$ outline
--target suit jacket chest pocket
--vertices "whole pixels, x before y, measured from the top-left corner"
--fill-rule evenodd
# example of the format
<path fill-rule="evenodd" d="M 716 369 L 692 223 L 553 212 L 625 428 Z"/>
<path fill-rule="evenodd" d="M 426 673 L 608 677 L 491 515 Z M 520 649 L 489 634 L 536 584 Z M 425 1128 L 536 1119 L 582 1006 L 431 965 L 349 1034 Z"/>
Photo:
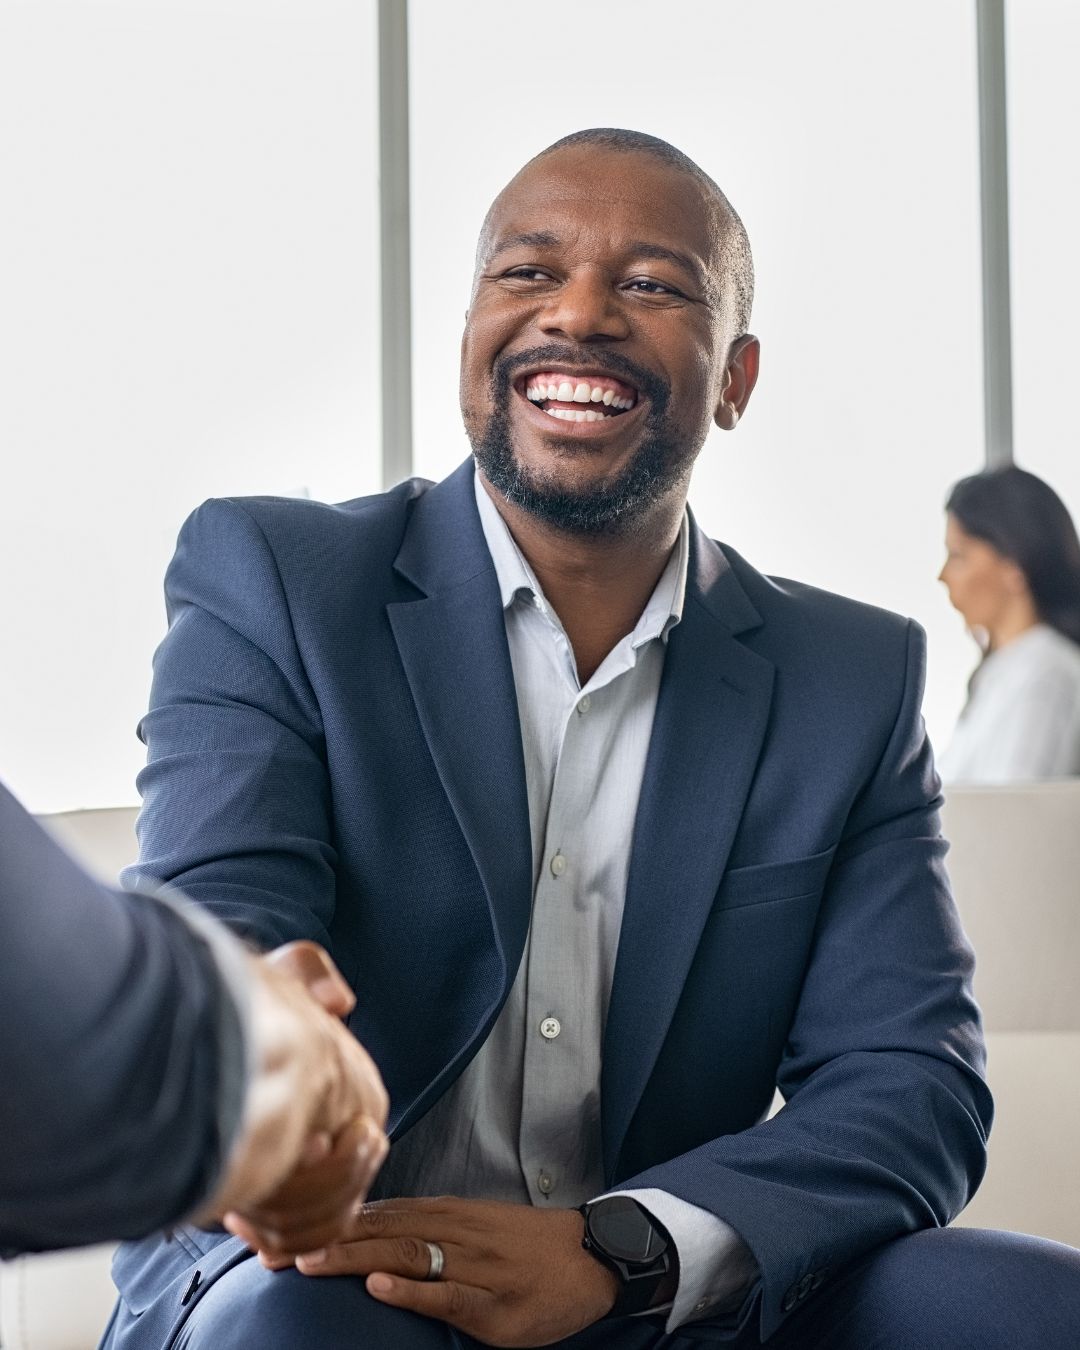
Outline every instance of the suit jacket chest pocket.
<path fill-rule="evenodd" d="M 740 867 L 727 873 L 718 889 L 674 1018 L 665 1053 L 671 1066 L 667 1100 L 685 1092 L 704 1100 L 737 1105 L 724 1129 L 744 1129 L 767 1105 L 797 1003 L 810 952 L 822 894 L 833 856 L 833 849 L 789 861 Z"/>
<path fill-rule="evenodd" d="M 829 849 L 820 853 L 784 862 L 745 866 L 728 871 L 723 877 L 713 908 L 713 915 L 732 910 L 783 901 L 792 901 L 816 898 L 821 895 L 835 850 Z"/>

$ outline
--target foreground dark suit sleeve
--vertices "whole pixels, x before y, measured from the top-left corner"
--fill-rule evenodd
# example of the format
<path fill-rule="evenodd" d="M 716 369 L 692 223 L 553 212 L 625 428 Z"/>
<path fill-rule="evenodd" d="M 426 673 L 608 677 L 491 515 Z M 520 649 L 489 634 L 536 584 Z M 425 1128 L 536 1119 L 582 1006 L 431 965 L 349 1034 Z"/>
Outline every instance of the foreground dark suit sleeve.
<path fill-rule="evenodd" d="M 92 881 L 0 787 L 0 1120 L 0 1251 L 5 1255 L 144 1234 L 189 1212 L 209 1192 L 223 1156 L 223 1122 L 218 1113 L 222 1035 L 242 1054 L 240 1023 L 203 941 L 170 907 L 143 896 L 110 891 Z"/>

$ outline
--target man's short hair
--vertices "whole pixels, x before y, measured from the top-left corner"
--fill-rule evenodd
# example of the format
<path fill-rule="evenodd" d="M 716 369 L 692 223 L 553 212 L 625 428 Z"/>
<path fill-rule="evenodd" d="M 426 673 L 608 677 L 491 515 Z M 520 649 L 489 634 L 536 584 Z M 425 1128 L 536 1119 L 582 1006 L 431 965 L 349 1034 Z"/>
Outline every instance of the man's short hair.
<path fill-rule="evenodd" d="M 739 335 L 748 329 L 754 293 L 754 268 L 748 235 L 740 217 L 716 182 L 690 157 L 669 142 L 646 133 L 628 129 L 599 127 L 580 130 L 564 136 L 537 154 L 531 162 L 536 162 L 561 149 L 579 145 L 586 145 L 617 152 L 645 154 L 689 175 L 704 189 L 716 208 L 722 223 L 719 261 L 723 272 L 724 290 L 731 288 L 733 312 Z"/>

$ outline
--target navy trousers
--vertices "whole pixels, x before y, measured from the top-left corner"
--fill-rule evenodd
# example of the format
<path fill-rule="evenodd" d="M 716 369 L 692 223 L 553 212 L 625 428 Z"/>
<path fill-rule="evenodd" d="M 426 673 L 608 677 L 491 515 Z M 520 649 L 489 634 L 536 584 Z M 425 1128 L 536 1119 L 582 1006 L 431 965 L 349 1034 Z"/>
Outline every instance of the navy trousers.
<path fill-rule="evenodd" d="M 771 1350 L 1076 1350 L 1080 1343 L 1080 1250 L 1041 1239 L 983 1229 L 926 1230 L 897 1240 L 870 1253 L 826 1284 L 791 1315 L 767 1343 Z M 359 1277 L 307 1278 L 294 1271 L 268 1272 L 254 1258 L 231 1262 L 198 1293 L 166 1341 L 148 1342 L 149 1325 L 119 1302 L 103 1346 L 115 1350 L 195 1350 L 476 1350 L 478 1343 L 444 1325 L 381 1305 L 368 1296 Z M 699 1350 L 705 1344 L 722 1344 L 744 1350 L 761 1344 L 753 1320 L 740 1334 L 700 1322 L 666 1335 L 660 1316 L 604 1322 L 559 1344 L 565 1350 Z"/>

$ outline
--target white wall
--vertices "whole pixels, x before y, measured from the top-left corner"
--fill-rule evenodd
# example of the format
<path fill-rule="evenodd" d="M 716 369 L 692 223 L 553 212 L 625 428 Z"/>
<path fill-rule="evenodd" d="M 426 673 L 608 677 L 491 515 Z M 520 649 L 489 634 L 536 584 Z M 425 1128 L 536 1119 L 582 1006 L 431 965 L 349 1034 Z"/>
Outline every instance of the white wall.
<path fill-rule="evenodd" d="M 934 579 L 941 562 L 942 501 L 951 482 L 982 463 L 977 111 L 973 5 L 920 0 L 885 6 L 847 0 L 750 5 L 732 0 L 626 0 L 617 7 L 594 0 L 576 5 L 571 26 L 582 42 L 550 43 L 534 11 L 489 0 L 451 7 L 437 0 L 411 0 L 417 462 L 421 472 L 438 478 L 467 453 L 457 409 L 455 350 L 467 301 L 475 236 L 487 203 L 527 156 L 569 131 L 589 125 L 623 125 L 659 134 L 683 148 L 717 178 L 745 219 L 755 251 L 759 286 L 753 326 L 763 342 L 763 374 L 745 420 L 734 436 L 715 432 L 699 463 L 691 499 L 702 523 L 765 569 L 812 582 L 917 616 L 931 635 L 931 675 L 925 710 L 936 740 L 950 732 L 976 652 Z"/>
<path fill-rule="evenodd" d="M 133 733 L 148 692 L 151 654 L 165 626 L 160 584 L 179 526 L 190 510 L 210 494 L 308 492 L 338 500 L 378 488 L 378 308 L 374 0 L 136 0 L 6 1 L 0 9 L 0 249 L 5 277 L 0 304 L 0 445 L 4 469 L 0 505 L 0 774 L 36 811 L 129 803 L 143 752 Z"/>

